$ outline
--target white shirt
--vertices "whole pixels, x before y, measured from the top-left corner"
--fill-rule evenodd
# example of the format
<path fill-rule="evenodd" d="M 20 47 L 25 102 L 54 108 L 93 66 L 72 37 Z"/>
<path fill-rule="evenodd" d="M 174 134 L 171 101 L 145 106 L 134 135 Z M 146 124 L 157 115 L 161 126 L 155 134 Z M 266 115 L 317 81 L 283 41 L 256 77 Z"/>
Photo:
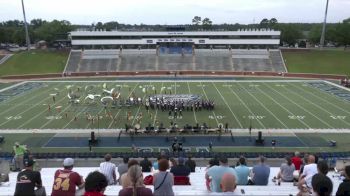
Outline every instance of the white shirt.
<path fill-rule="evenodd" d="M 114 173 L 115 173 L 116 167 L 116 165 L 110 162 L 102 162 L 100 165 L 100 172 L 104 174 L 105 175 L 107 179 L 109 184 L 114 184 L 113 172 Z"/>
<path fill-rule="evenodd" d="M 306 185 L 311 188 L 312 186 L 312 177 L 316 174 L 318 173 L 317 166 L 317 164 L 313 163 L 311 164 L 305 165 L 304 168 L 302 175 L 307 176 L 305 177 Z"/>

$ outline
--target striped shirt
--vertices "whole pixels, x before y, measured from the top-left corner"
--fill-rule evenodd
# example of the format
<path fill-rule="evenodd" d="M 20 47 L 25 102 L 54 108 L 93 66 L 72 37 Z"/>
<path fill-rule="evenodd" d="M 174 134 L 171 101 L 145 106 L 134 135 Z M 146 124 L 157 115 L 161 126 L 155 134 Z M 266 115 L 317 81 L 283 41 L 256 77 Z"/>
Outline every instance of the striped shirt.
<path fill-rule="evenodd" d="M 106 177 L 108 181 L 109 186 L 110 185 L 115 183 L 113 176 L 113 173 L 114 175 L 116 169 L 116 165 L 110 162 L 102 162 L 100 165 L 100 169 L 101 173 L 103 173 Z"/>

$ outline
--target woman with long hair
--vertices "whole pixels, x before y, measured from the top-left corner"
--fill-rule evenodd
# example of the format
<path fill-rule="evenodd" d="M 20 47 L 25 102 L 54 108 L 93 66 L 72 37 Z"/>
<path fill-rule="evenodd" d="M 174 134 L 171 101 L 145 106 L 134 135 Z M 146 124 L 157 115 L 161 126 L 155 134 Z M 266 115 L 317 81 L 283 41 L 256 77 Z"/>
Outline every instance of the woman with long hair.
<path fill-rule="evenodd" d="M 133 165 L 128 169 L 128 173 L 127 174 L 130 179 L 131 183 L 131 186 L 126 187 L 121 190 L 120 189 L 119 195 L 122 196 L 153 196 L 152 191 L 151 189 L 145 187 L 144 184 L 140 184 L 143 178 L 142 170 L 140 166 L 138 165 Z"/>

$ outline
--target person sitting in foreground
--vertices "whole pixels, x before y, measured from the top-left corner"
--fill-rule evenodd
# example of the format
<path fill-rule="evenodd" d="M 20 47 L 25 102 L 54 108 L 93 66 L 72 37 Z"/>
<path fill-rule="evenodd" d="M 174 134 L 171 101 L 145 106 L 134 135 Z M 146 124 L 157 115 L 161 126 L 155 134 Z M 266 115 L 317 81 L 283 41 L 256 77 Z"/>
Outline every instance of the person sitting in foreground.
<path fill-rule="evenodd" d="M 241 156 L 238 161 L 239 165 L 235 167 L 235 170 L 238 178 L 237 181 L 237 185 L 247 185 L 248 181 L 248 177 L 250 172 L 250 170 L 247 166 L 245 157 Z"/>
<path fill-rule="evenodd" d="M 213 166 L 209 169 L 208 170 L 205 176 L 206 180 L 209 180 L 210 182 L 210 190 L 214 192 L 222 192 L 220 185 L 222 178 L 225 173 L 229 173 L 235 176 L 236 177 L 237 175 L 234 169 L 228 166 L 228 160 L 226 157 L 222 157 L 218 160 L 220 161 L 220 166 Z"/>
<path fill-rule="evenodd" d="M 121 183 L 121 176 L 128 171 L 128 166 L 129 158 L 127 157 L 123 157 L 123 163 L 119 164 L 118 167 L 119 178 L 118 181 L 120 185 Z"/>
<path fill-rule="evenodd" d="M 188 167 L 184 165 L 184 158 L 180 157 L 178 159 L 178 164 L 175 166 L 171 167 L 170 172 L 175 176 L 189 176 L 191 172 L 189 167 L 188 169 Z"/>
<path fill-rule="evenodd" d="M 166 159 L 160 159 L 159 162 L 159 172 L 153 175 L 154 195 L 157 196 L 173 196 L 174 194 L 172 187 L 173 187 L 174 183 L 174 178 L 172 173 L 166 171 L 169 169 L 169 161 Z"/>
<path fill-rule="evenodd" d="M 259 158 L 259 164 L 255 165 L 252 170 L 251 173 L 251 180 L 248 181 L 248 185 L 266 185 L 268 184 L 268 180 L 270 173 L 270 166 L 265 164 L 265 157 L 261 156 Z"/>
<path fill-rule="evenodd" d="M 314 175 L 318 173 L 317 166 L 315 163 L 315 156 L 311 155 L 309 155 L 307 159 L 308 160 L 308 164 L 304 166 L 303 171 L 303 172 L 299 178 L 298 185 L 298 189 L 300 190 L 299 195 L 306 192 L 310 192 L 310 190 L 312 186 L 312 178 Z"/>
<path fill-rule="evenodd" d="M 237 186 L 236 182 L 236 178 L 235 175 L 234 175 L 230 173 L 225 173 L 222 177 L 221 184 L 220 182 L 220 187 L 222 190 L 222 192 L 234 192 Z"/>
<path fill-rule="evenodd" d="M 119 196 L 151 196 L 153 195 L 151 189 L 145 187 L 143 183 L 141 184 L 140 182 L 142 181 L 143 177 L 142 171 L 140 166 L 136 165 L 132 165 L 128 170 L 128 174 L 127 174 L 129 177 L 131 182 L 131 186 L 126 187 L 120 190 L 119 192 Z"/>
<path fill-rule="evenodd" d="M 286 159 L 286 163 L 282 163 L 280 170 L 277 176 L 278 177 L 274 177 L 273 182 L 276 182 L 277 179 L 280 183 L 280 180 L 284 182 L 293 182 L 294 178 L 293 174 L 295 170 L 295 167 L 293 163 L 292 162 L 291 158 L 287 156 L 285 159 Z"/>
<path fill-rule="evenodd" d="M 105 160 L 105 162 L 102 162 L 100 165 L 100 172 L 104 174 L 108 180 L 108 185 L 112 185 L 116 184 L 116 168 L 115 164 L 111 162 L 111 160 L 112 156 L 110 154 L 106 154 L 104 158 Z"/>
<path fill-rule="evenodd" d="M 339 186 L 336 194 L 338 196 L 350 196 L 350 165 L 349 165 L 345 167 L 345 177 L 346 177 L 343 181 Z"/>
<path fill-rule="evenodd" d="M 120 183 L 124 189 L 125 188 L 131 186 L 132 184 L 130 177 L 129 175 L 128 177 L 128 173 L 124 173 L 120 178 L 121 183 Z M 134 165 L 138 165 L 139 167 L 139 162 L 137 160 L 133 159 L 129 161 L 128 164 L 128 171 L 130 167 Z M 141 183 L 141 179 L 139 183 L 142 184 L 143 184 L 143 180 Z"/>
<path fill-rule="evenodd" d="M 141 169 L 142 167 L 142 172 L 151 172 L 152 164 L 152 162 L 147 159 L 149 158 L 145 157 L 144 158 L 140 163 Z"/>
<path fill-rule="evenodd" d="M 85 180 L 85 191 L 84 196 L 102 196 L 105 194 L 103 194 L 105 190 L 108 185 L 108 181 L 105 175 L 97 171 L 95 171 L 90 173 L 89 173 Z"/>
<path fill-rule="evenodd" d="M 324 175 L 321 173 L 317 174 L 312 177 L 312 187 L 314 195 L 319 196 L 331 196 L 333 188 L 333 185 L 331 179 L 325 175 Z"/>
<path fill-rule="evenodd" d="M 186 166 L 190 168 L 191 172 L 195 172 L 196 164 L 196 163 L 193 159 L 192 161 L 192 157 L 193 156 L 189 155 L 187 161 L 185 163 Z"/>

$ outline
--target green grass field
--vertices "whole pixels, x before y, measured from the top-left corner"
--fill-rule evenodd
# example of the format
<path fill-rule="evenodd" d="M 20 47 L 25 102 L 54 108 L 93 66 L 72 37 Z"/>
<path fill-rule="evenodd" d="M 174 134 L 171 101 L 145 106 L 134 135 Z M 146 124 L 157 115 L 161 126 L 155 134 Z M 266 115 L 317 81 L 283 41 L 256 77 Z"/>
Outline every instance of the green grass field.
<path fill-rule="evenodd" d="M 206 122 L 211 127 L 216 127 L 220 124 L 229 123 L 229 128 L 242 129 L 247 128 L 251 122 L 253 128 L 268 129 L 335 129 L 350 128 L 350 103 L 335 96 L 310 86 L 308 82 L 287 81 L 274 81 L 266 82 L 262 81 L 212 82 L 202 82 L 198 81 L 188 82 L 155 82 L 149 81 L 131 82 L 123 81 L 115 82 L 111 81 L 101 82 L 88 81 L 84 82 L 75 81 L 69 82 L 41 82 L 42 86 L 0 103 L 0 129 L 93 129 L 102 128 L 107 129 L 124 128 L 126 124 L 133 125 L 137 124 L 136 116 L 142 113 L 141 128 L 149 124 L 157 126 L 162 121 L 166 127 L 172 120 L 181 127 L 186 124 L 202 123 Z M 93 104 L 84 103 L 84 99 L 89 93 L 84 90 L 86 86 L 94 86 L 92 93 L 101 95 L 103 83 L 107 84 L 107 89 L 120 88 L 121 98 L 126 99 L 131 95 L 145 99 L 154 93 L 153 87 L 160 94 L 162 87 L 166 87 L 167 93 L 178 94 L 194 94 L 199 95 L 204 99 L 215 100 L 215 109 L 211 111 L 204 110 L 200 111 L 183 111 L 183 116 L 176 119 L 161 110 L 151 110 L 148 114 L 144 106 L 118 107 L 113 109 L 109 104 L 106 111 L 100 102 L 100 98 Z M 67 85 L 72 85 L 71 90 L 76 91 L 80 89 L 80 104 L 69 104 Z M 85 119 L 87 113 L 96 118 L 94 123 Z M 54 104 L 51 94 L 59 93 Z M 111 113 L 113 118 L 107 117 L 106 113 Z M 144 88 L 148 89 L 146 93 L 142 92 Z M 101 117 L 97 124 L 97 116 Z M 61 107 L 59 112 L 55 107 Z M 47 111 L 50 104 L 51 111 Z M 129 112 L 129 120 L 126 119 Z"/>
<path fill-rule="evenodd" d="M 326 50 L 322 51 L 318 50 L 314 50 L 310 51 L 290 52 L 283 52 L 283 56 L 286 62 L 286 67 L 287 65 L 288 72 L 301 73 L 314 73 L 329 74 L 333 74 L 350 75 L 350 51 L 332 50 Z"/>
<path fill-rule="evenodd" d="M 169 126 L 171 121 L 175 122 L 181 127 L 186 124 L 206 123 L 211 127 L 216 127 L 220 124 L 229 123 L 229 127 L 237 130 L 236 135 L 247 135 L 247 129 L 251 123 L 254 130 L 265 129 L 270 136 L 294 136 L 305 142 L 336 140 L 338 147 L 295 147 L 301 151 L 319 152 L 330 151 L 347 151 L 350 147 L 349 133 L 338 133 L 337 129 L 350 129 L 350 102 L 341 99 L 335 95 L 322 91 L 310 85 L 311 81 L 283 81 L 273 80 L 265 81 L 261 80 L 223 81 L 145 81 L 60 81 L 38 82 L 41 86 L 12 97 L 7 100 L 0 102 L 0 125 L 2 134 L 6 139 L 5 144 L 0 145 L 1 150 L 10 152 L 14 142 L 18 141 L 29 145 L 34 152 L 87 152 L 89 148 L 41 148 L 62 129 L 86 129 L 86 134 L 78 134 L 73 131 L 65 135 L 75 138 L 89 135 L 91 129 L 124 129 L 125 124 L 134 125 L 138 123 L 135 117 L 142 113 L 141 128 L 149 124 L 157 126 L 162 121 L 165 126 Z M 164 94 L 165 90 L 161 91 L 162 87 L 166 87 L 167 94 L 193 94 L 199 95 L 204 99 L 215 100 L 215 109 L 211 111 L 184 111 L 183 116 L 176 119 L 161 110 L 152 110 L 148 114 L 144 106 L 118 107 L 113 109 L 109 104 L 106 111 L 98 99 L 95 104 L 84 103 L 85 96 L 90 93 L 101 94 L 104 84 L 109 88 L 120 89 L 121 98 L 125 99 L 131 95 L 138 97 L 146 98 L 154 94 L 156 89 L 157 94 Z M 294 148 L 277 148 L 273 150 L 269 147 L 216 147 L 214 151 L 251 152 L 290 152 Z M 70 104 L 67 96 L 69 84 L 71 92 L 77 92 L 79 87 L 80 99 L 80 104 Z M 36 129 L 58 129 L 53 133 L 36 133 Z M 100 147 L 93 150 L 97 152 L 107 152 L 112 149 Z M 91 114 L 95 119 L 94 123 L 90 120 L 86 120 L 86 113 Z M 127 148 L 113 148 L 113 151 L 131 151 Z M 339 89 L 329 83 L 319 81 L 318 83 Z M 54 103 L 51 94 L 59 92 Z M 0 95 L 10 95 L 9 91 L 2 91 Z M 113 115 L 113 120 L 105 114 L 109 112 Z M 24 131 L 28 133 L 15 133 L 20 129 Z M 61 106 L 61 111 L 56 110 L 56 106 Z M 274 129 L 278 129 L 279 133 L 274 133 Z M 127 120 L 127 113 L 132 115 Z M 325 133 L 316 130 L 321 128 Z M 101 117 L 97 124 L 97 116 Z M 280 133 L 284 130 L 291 132 Z M 34 84 L 34 82 L 27 82 L 27 84 Z M 47 111 L 50 104 L 51 111 Z M 84 89 L 93 89 L 88 92 Z M 19 86 L 14 88 L 23 89 Z M 195 147 L 190 150 L 195 151 Z M 143 91 L 144 87 L 147 91 Z"/>
<path fill-rule="evenodd" d="M 50 73 L 59 73 L 63 72 L 68 56 L 68 52 L 55 52 L 40 50 L 31 50 L 30 52 L 24 51 L 26 52 L 21 52 L 14 55 L 3 64 L 0 67 L 0 76 L 9 75 L 37 74 Z"/>

